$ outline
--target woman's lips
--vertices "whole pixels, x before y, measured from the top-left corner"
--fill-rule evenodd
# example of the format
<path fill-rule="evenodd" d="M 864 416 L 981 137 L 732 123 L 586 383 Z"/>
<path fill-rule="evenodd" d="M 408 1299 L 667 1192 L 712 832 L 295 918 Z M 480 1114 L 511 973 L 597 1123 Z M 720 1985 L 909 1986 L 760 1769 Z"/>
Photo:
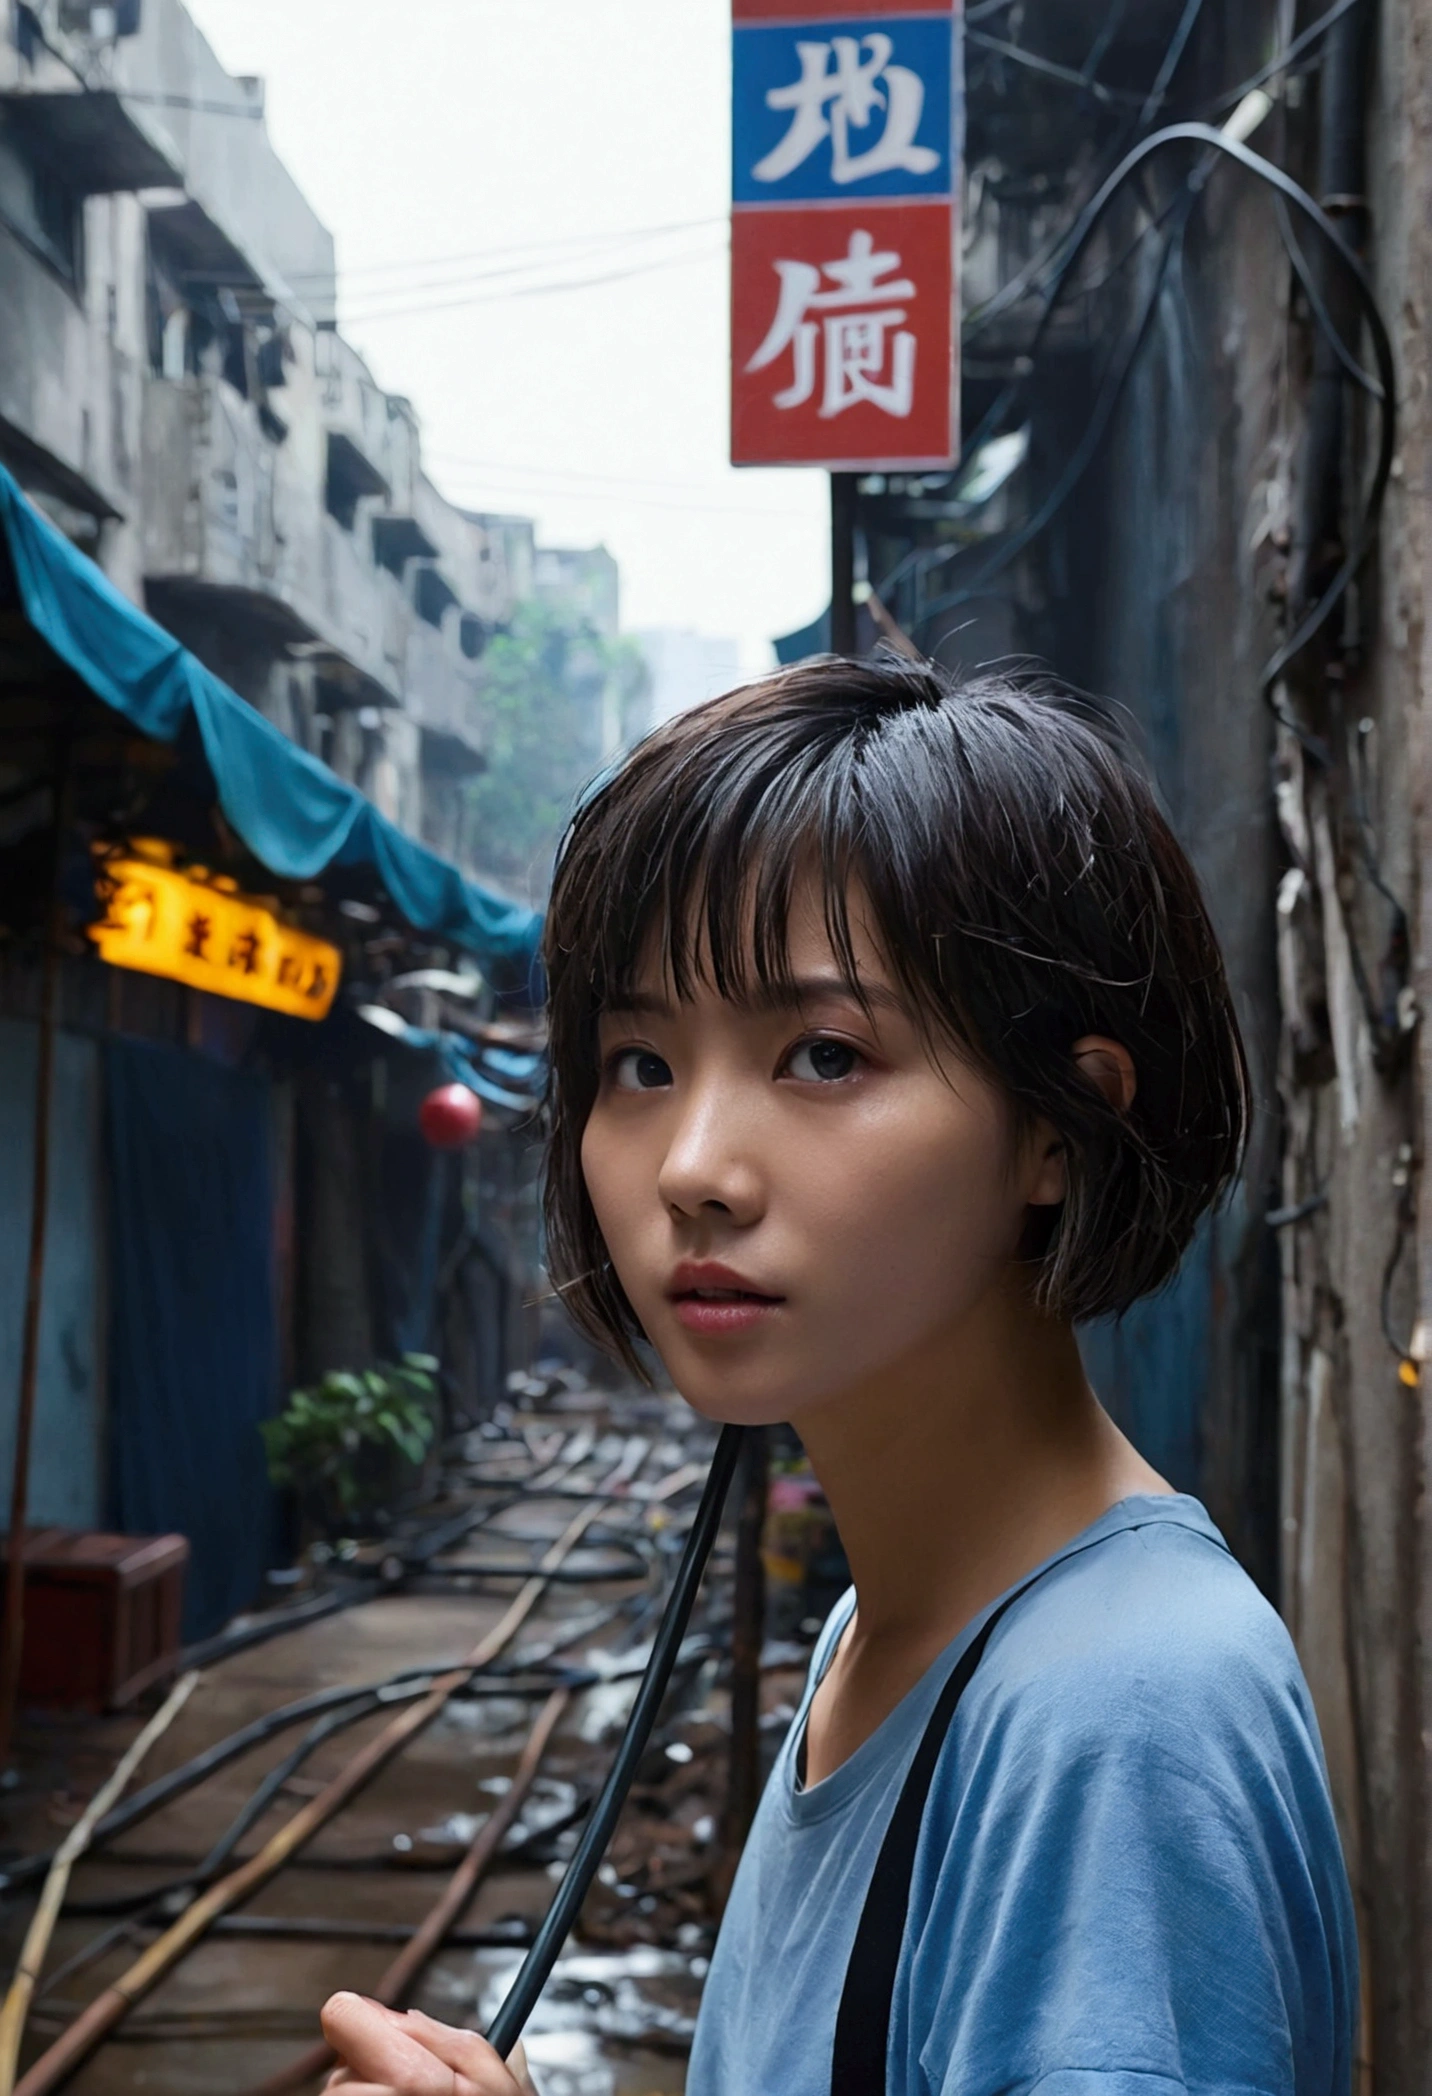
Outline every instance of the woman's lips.
<path fill-rule="evenodd" d="M 678 1319 L 688 1331 L 707 1336 L 725 1336 L 748 1332 L 781 1308 L 785 1299 L 750 1287 L 742 1275 L 713 1262 L 686 1262 L 677 1268 L 669 1294 Z"/>
<path fill-rule="evenodd" d="M 687 1330 L 703 1336 L 731 1336 L 751 1331 L 783 1307 L 782 1299 L 735 1291 L 690 1291 L 678 1293 L 672 1298 L 676 1316 Z"/>

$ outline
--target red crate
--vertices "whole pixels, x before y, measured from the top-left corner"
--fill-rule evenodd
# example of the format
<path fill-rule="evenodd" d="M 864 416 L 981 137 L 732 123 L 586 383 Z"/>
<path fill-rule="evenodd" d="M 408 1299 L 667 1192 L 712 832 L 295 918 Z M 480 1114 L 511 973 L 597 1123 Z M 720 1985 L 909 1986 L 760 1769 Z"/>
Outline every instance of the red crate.
<path fill-rule="evenodd" d="M 121 1707 L 174 1669 L 180 1649 L 184 1575 L 189 1555 L 189 1539 L 179 1535 L 146 1538 L 49 1529 L 30 1531 L 26 1541 L 25 1629 L 19 1699 L 28 1706 L 99 1711 Z"/>

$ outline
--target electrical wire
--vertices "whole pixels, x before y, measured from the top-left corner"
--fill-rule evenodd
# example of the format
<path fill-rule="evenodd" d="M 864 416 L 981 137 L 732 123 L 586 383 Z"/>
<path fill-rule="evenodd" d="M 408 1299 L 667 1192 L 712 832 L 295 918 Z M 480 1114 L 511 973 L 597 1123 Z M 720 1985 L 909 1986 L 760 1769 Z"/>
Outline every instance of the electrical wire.
<path fill-rule="evenodd" d="M 1162 107 L 1173 79 L 1202 11 L 1204 0 L 1186 0 L 1185 7 L 1149 93 L 1140 110 L 1140 126 L 1145 127 L 1153 121 Z"/>
<path fill-rule="evenodd" d="M 1291 265 L 1317 324 L 1349 378 L 1363 391 L 1380 403 L 1385 397 L 1381 383 L 1364 369 L 1343 339 L 1334 322 L 1313 276 L 1288 216 L 1287 207 L 1281 196 L 1275 196 L 1274 203 L 1281 237 Z"/>
<path fill-rule="evenodd" d="M 389 320 L 428 316 L 466 309 L 475 306 L 589 290 L 678 267 L 720 259 L 728 251 L 725 240 L 718 245 L 675 256 L 640 262 L 590 276 L 517 287 L 503 291 L 475 293 L 455 300 L 411 306 L 388 307 L 346 316 L 348 326 L 358 328 Z"/>
<path fill-rule="evenodd" d="M 1283 52 L 1235 88 L 1228 91 L 1207 107 L 1205 114 L 1216 115 L 1234 108 L 1249 94 L 1291 70 L 1304 55 L 1323 39 L 1332 28 L 1364 0 L 1335 0 L 1335 4 L 1294 38 Z"/>
<path fill-rule="evenodd" d="M 496 262 L 511 266 L 514 258 L 534 258 L 512 266 L 541 267 L 548 260 L 588 260 L 592 249 L 610 248 L 614 251 L 630 244 L 687 232 L 709 230 L 727 224 L 729 213 L 712 216 L 580 234 L 568 234 L 549 239 L 507 243 L 490 248 L 458 251 L 434 256 L 399 258 L 365 264 L 345 265 L 342 275 L 343 284 L 379 276 L 406 276 L 414 271 L 447 270 Z M 297 285 L 330 282 L 332 271 L 295 272 L 288 280 Z M 443 287 L 404 283 L 392 288 L 409 290 Z M 374 296 L 385 287 L 373 286 Z"/>
<path fill-rule="evenodd" d="M 1078 88 L 1100 103 L 1111 107 L 1121 103 L 1137 106 L 1143 98 L 1128 91 L 1111 89 L 1086 73 L 1053 60 L 1027 48 L 979 30 L 967 29 L 966 42 L 1016 63 L 1040 75 Z"/>
<path fill-rule="evenodd" d="M 1033 515 L 980 565 L 970 583 L 925 607 L 919 624 L 926 625 L 986 593 L 987 585 L 1010 565 L 1046 529 L 1082 480 L 1102 441 L 1155 318 L 1171 263 L 1180 248 L 1194 197 L 1188 193 L 1177 224 L 1166 235 L 1134 326 L 1129 330 L 1123 348 L 1106 373 L 1085 431 L 1054 485 Z"/>
<path fill-rule="evenodd" d="M 1283 197 L 1325 238 L 1350 274 L 1371 336 L 1380 388 L 1380 443 L 1364 512 L 1345 557 L 1324 592 L 1274 654 L 1262 672 L 1261 689 L 1270 698 L 1283 671 L 1323 627 L 1370 552 L 1391 474 L 1396 442 L 1395 367 L 1390 338 L 1365 267 L 1324 210 L 1294 178 L 1238 140 L 1199 121 L 1168 126 L 1143 139 L 1127 153 L 1080 215 L 1061 263 L 1060 283 L 1067 282 L 1111 205 L 1135 172 L 1174 145 L 1195 143 L 1231 159 Z M 1022 551 L 1056 514 L 1087 465 L 1086 443 L 1080 442 L 1078 473 L 1061 475 L 1056 502 L 1045 501 L 1037 515 L 981 568 L 970 587 L 977 590 Z M 1190 200 L 1202 194 L 1213 162 L 1207 160 L 1187 177 Z M 1058 301 L 1049 298 L 1028 355 L 1033 362 Z M 928 616 L 946 613 L 968 599 L 963 591 L 941 600 Z M 1093 418 L 1102 432 L 1110 417 L 1102 393 Z M 1123 363 L 1120 386 L 1133 366 L 1131 358 Z"/>
<path fill-rule="evenodd" d="M 684 1636 L 742 1445 L 743 1429 L 728 1424 L 722 1430 L 708 1478 L 633 1707 L 610 1771 L 590 1815 L 582 1837 L 531 1948 L 486 2035 L 501 2058 L 506 2059 L 521 2035 L 583 1904 L 616 1825 L 660 1709 Z"/>

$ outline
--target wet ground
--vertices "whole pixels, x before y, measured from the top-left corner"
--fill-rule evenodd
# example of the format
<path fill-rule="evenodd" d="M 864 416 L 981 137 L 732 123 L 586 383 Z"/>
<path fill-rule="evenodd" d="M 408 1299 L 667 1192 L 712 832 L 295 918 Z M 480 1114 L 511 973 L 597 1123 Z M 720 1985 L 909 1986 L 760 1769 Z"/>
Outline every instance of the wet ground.
<path fill-rule="evenodd" d="M 69 2084 L 81 2096 L 246 2096 L 316 2038 L 318 2005 L 338 1987 L 368 1992 L 434 1902 L 509 1781 L 541 1698 L 456 1700 L 282 1870 L 209 1933 L 131 2012 Z M 145 1783 L 257 1717 L 324 1686 L 381 1682 L 405 1670 L 456 1663 L 502 1618 L 519 1582 L 481 1577 L 454 1592 L 450 1567 L 461 1557 L 529 1563 L 572 1518 L 576 1495 L 628 1470 L 592 1547 L 568 1564 L 597 1572 L 614 1561 L 609 1535 L 625 1526 L 649 1561 L 646 1577 L 549 1587 L 508 1654 L 536 1661 L 560 1641 L 565 1661 L 612 1670 L 641 1659 L 707 1444 L 673 1436 L 671 1410 L 648 1398 L 622 1409 L 518 1419 L 523 1441 L 479 1448 L 479 1474 L 561 1475 L 562 1497 L 524 1499 L 450 1554 L 444 1591 L 412 1584 L 213 1664 L 137 1781 Z M 685 2057 L 715 1930 L 710 1887 L 727 1752 L 720 1655 L 729 1587 L 729 1546 L 721 1546 L 702 1608 L 710 1656 L 693 1658 L 641 1771 L 633 1808 L 527 2037 L 543 2096 L 673 2096 L 683 2088 Z M 220 1771 L 78 1865 L 26 2035 L 22 2069 L 184 1908 L 183 1892 L 157 1912 L 153 1899 L 196 1865 L 299 1736 L 290 1730 Z M 574 1813 L 599 1783 L 632 1694 L 632 1681 L 607 1681 L 573 1695 L 517 1824 L 454 1931 L 405 2000 L 445 2020 L 481 2028 L 492 2015 L 577 1836 Z M 21 1784 L 6 1796 L 6 1846 L 11 1855 L 52 1847 L 138 1728 L 139 1717 L 29 1722 L 21 1741 Z M 387 1707 L 322 1743 L 237 1847 L 249 1857 L 394 1715 Z M 6 1902 L 4 1950 L 11 1964 L 33 1901 Z M 428 1518 L 484 1503 L 467 1473 Z M 800 1677 L 773 1669 L 765 1701 L 778 1706 Z"/>

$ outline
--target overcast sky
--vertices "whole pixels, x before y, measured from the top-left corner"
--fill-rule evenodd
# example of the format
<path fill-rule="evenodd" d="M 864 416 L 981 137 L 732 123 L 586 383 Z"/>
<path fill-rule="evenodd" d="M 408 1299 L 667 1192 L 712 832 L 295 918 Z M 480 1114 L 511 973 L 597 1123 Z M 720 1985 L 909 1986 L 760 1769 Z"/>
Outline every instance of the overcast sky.
<path fill-rule="evenodd" d="M 457 502 L 533 514 L 548 543 L 606 543 L 621 562 L 625 626 L 675 625 L 739 639 L 747 666 L 764 665 L 771 635 L 808 623 L 827 602 L 827 499 L 825 477 L 808 471 L 734 472 L 726 463 L 729 0 L 263 0 L 186 0 L 229 71 L 267 78 L 269 130 L 279 151 L 338 242 L 343 327 L 387 389 L 409 395 L 421 416 L 432 477 Z"/>

